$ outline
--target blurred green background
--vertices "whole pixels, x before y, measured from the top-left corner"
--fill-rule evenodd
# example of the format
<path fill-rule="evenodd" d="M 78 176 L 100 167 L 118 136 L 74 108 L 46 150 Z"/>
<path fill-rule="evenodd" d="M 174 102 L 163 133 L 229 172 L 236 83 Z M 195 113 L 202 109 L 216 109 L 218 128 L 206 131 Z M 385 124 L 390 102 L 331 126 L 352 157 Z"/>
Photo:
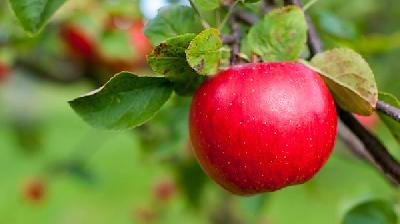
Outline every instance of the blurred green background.
<path fill-rule="evenodd" d="M 304 185 L 289 187 L 276 192 L 250 197 L 236 197 L 224 191 L 204 175 L 191 154 L 187 130 L 187 113 L 191 98 L 173 97 L 151 122 L 132 131 L 117 132 L 96 130 L 84 123 L 69 107 L 67 101 L 94 88 L 119 70 L 128 69 L 140 74 L 149 72 L 142 60 L 143 56 L 138 47 L 130 49 L 125 23 L 145 20 L 152 16 L 161 5 L 156 1 L 89 1 L 69 0 L 37 37 L 30 37 L 20 28 L 6 0 L 0 0 L 0 62 L 8 68 L 7 77 L 0 80 L 0 223 L 18 224 L 35 223 L 41 224 L 134 223 L 195 223 L 328 224 L 340 223 L 343 216 L 355 203 L 371 198 L 380 198 L 399 203 L 400 194 L 380 173 L 366 163 L 353 156 L 339 140 L 336 145 L 335 151 L 328 163 L 314 179 Z M 328 49 L 337 46 L 348 46 L 361 53 L 370 64 L 375 74 L 379 89 L 400 96 L 400 2 L 396 0 L 319 0 L 309 10 Z M 101 62 L 86 61 L 73 54 L 60 36 L 65 24 L 74 24 L 85 30 L 96 42 L 105 59 Z M 372 127 L 393 154 L 399 158 L 400 147 L 380 122 Z M 33 198 L 32 187 L 39 186 L 40 199 Z M 124 65 L 125 61 L 135 60 L 134 64 Z M 111 28 L 105 25 L 112 16 Z"/>

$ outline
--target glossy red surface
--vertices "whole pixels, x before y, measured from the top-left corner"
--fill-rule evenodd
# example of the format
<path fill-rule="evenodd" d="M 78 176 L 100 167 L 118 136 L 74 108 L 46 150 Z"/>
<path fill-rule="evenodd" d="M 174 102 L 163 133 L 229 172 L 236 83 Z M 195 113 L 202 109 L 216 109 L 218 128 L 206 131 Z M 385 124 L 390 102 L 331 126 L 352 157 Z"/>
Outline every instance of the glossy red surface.
<path fill-rule="evenodd" d="M 243 195 L 274 191 L 286 186 L 303 183 L 313 177 L 328 159 L 333 148 L 336 136 L 337 122 L 336 110 L 333 99 L 319 74 L 298 63 L 292 62 L 276 62 L 238 65 L 221 72 L 214 77 L 206 81 L 195 93 L 191 107 L 189 124 L 191 138 L 195 154 L 205 172 L 224 188 L 233 193 Z"/>

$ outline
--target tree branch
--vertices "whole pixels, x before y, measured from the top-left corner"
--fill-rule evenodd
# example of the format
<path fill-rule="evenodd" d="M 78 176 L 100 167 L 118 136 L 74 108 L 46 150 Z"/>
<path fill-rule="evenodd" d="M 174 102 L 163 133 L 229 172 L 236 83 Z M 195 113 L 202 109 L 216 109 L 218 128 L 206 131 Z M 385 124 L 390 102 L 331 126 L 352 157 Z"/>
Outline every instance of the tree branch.
<path fill-rule="evenodd" d="M 252 14 L 249 13 L 243 10 L 238 10 L 234 13 L 234 17 L 238 20 L 248 24 L 251 25 L 255 24 L 258 20 L 258 18 Z"/>
<path fill-rule="evenodd" d="M 225 44 L 231 45 L 232 44 L 236 42 L 236 39 L 234 35 L 224 35 L 222 38 L 222 43 Z"/>
<path fill-rule="evenodd" d="M 378 101 L 376 105 L 376 109 L 381 112 L 382 112 L 395 120 L 399 122 L 400 122 L 400 109 L 390 105 L 382 101 Z"/>
<path fill-rule="evenodd" d="M 400 185 L 400 165 L 388 151 L 379 139 L 370 132 L 356 120 L 352 114 L 341 109 L 342 108 L 337 107 L 338 114 L 340 118 L 343 122 L 359 139 L 365 147 L 365 151 L 372 160 L 389 179 L 390 181 L 395 183 L 396 185 Z M 311 57 L 318 53 L 322 51 L 323 46 L 317 33 L 312 21 L 310 17 L 306 13 L 306 18 L 308 25 L 308 44 L 310 51 L 310 55 Z M 285 5 L 289 4 L 296 5 L 302 8 L 302 3 L 298 0 L 284 0 Z M 383 107 L 382 103 L 378 103 L 380 109 L 388 111 L 388 107 Z M 355 147 L 355 144 L 348 144 L 349 148 L 350 147 Z M 353 148 L 353 152 L 355 149 Z"/>
<path fill-rule="evenodd" d="M 264 0 L 263 3 L 264 3 L 263 6 L 263 13 L 267 13 L 269 11 L 274 7 L 276 3 L 275 0 Z"/>
<path fill-rule="evenodd" d="M 338 114 L 340 118 L 344 123 L 361 141 L 363 143 L 366 150 L 368 152 L 372 159 L 380 168 L 386 175 L 391 177 L 394 182 L 398 185 L 400 184 L 400 165 L 395 159 L 387 150 L 380 140 L 370 132 L 356 120 L 353 115 L 343 110 L 338 107 Z"/>
<path fill-rule="evenodd" d="M 231 44 L 231 50 L 230 63 L 231 65 L 238 64 L 240 61 L 239 53 L 240 51 L 240 41 L 241 33 L 240 26 L 237 22 L 235 17 L 233 15 L 231 18 L 230 16 L 229 22 L 232 32 L 232 36 L 234 37 L 234 41 Z"/>

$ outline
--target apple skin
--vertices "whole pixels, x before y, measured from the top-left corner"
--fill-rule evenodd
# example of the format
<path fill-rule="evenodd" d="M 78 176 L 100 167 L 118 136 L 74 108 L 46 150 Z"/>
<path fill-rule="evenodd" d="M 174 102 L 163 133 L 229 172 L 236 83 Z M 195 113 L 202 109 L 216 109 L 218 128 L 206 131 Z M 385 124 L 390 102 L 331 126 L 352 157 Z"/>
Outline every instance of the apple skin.
<path fill-rule="evenodd" d="M 247 195 L 278 190 L 286 186 L 304 183 L 313 177 L 327 161 L 332 151 L 336 139 L 337 117 L 334 101 L 328 89 L 319 74 L 299 63 L 293 62 L 272 62 L 247 64 L 234 66 L 217 74 L 203 83 L 194 95 L 190 111 L 189 122 L 190 135 L 195 155 L 203 169 L 207 174 L 225 189 L 237 195 Z"/>

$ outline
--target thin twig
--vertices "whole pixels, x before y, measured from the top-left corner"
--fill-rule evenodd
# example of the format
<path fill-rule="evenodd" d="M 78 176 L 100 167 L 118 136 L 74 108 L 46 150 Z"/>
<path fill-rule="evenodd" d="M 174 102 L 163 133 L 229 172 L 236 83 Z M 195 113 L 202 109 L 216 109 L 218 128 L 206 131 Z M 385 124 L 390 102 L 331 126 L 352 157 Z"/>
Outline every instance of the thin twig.
<path fill-rule="evenodd" d="M 258 18 L 252 14 L 247 12 L 243 10 L 237 10 L 234 14 L 234 15 L 236 18 L 236 19 L 248 24 L 251 25 L 255 24 L 257 22 Z"/>
<path fill-rule="evenodd" d="M 224 35 L 222 38 L 222 43 L 225 44 L 231 45 L 231 44 L 235 43 L 236 39 L 237 38 L 233 35 Z"/>
<path fill-rule="evenodd" d="M 229 18 L 229 22 L 232 32 L 232 36 L 234 37 L 234 41 L 231 45 L 231 50 L 230 63 L 231 65 L 238 64 L 240 61 L 239 53 L 240 51 L 240 43 L 241 33 L 240 26 L 237 22 L 235 17 L 233 16 Z"/>
<path fill-rule="evenodd" d="M 239 0 L 236 0 L 235 2 L 231 4 L 227 13 L 221 23 L 219 24 L 218 29 L 218 30 L 222 30 L 229 18 L 230 18 L 235 7 L 239 2 Z"/>
<path fill-rule="evenodd" d="M 194 4 L 193 0 L 189 0 L 189 2 L 193 10 L 199 18 L 201 23 L 202 23 L 202 26 L 206 29 L 210 28 L 210 26 L 201 14 L 199 10 L 195 4 Z"/>
<path fill-rule="evenodd" d="M 306 3 L 303 7 L 303 10 L 306 11 L 314 4 L 319 0 L 310 0 L 310 1 Z"/>
<path fill-rule="evenodd" d="M 390 105 L 382 101 L 378 101 L 376 105 L 376 109 L 381 112 L 382 112 L 395 120 L 399 122 L 400 122 L 400 109 Z"/>
<path fill-rule="evenodd" d="M 294 4 L 296 3 L 292 0 L 285 0 L 283 1 L 285 6 L 290 5 L 296 5 L 298 4 Z M 302 5 L 301 2 L 300 4 Z"/>

